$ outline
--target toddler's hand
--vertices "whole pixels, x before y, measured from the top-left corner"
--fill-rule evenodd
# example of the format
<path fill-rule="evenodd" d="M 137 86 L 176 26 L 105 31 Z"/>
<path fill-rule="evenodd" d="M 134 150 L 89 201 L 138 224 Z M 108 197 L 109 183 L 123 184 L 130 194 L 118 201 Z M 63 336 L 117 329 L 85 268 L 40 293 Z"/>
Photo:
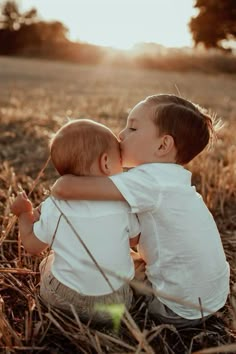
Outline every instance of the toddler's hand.
<path fill-rule="evenodd" d="M 41 211 L 41 205 L 37 206 L 39 207 L 33 209 L 34 221 L 35 222 L 39 220 L 40 219 Z"/>
<path fill-rule="evenodd" d="M 25 192 L 20 192 L 12 203 L 10 207 L 11 211 L 14 215 L 19 216 L 23 213 L 31 212 L 33 211 L 33 207 L 31 202 L 28 198 Z"/>

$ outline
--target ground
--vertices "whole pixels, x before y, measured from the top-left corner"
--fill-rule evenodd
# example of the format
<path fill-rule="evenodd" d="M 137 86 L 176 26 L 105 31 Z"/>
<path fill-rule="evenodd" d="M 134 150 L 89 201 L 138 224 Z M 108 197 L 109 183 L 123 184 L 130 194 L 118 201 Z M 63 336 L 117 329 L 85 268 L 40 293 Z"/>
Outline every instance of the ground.
<path fill-rule="evenodd" d="M 235 323 L 236 309 L 234 296 L 236 249 L 236 147 L 235 143 L 236 101 L 236 75 L 209 75 L 197 72 L 185 73 L 115 68 L 106 66 L 82 66 L 57 62 L 1 57 L 0 62 L 0 189 L 0 227 L 1 235 L 0 282 L 0 306 L 2 314 L 0 321 L 0 346 L 4 353 L 20 352 L 45 353 L 104 353 L 132 352 L 149 353 L 191 353 L 208 348 L 231 344 L 235 342 Z M 18 232 L 16 220 L 9 212 L 9 196 L 18 191 L 20 185 L 30 194 L 35 205 L 39 204 L 50 186 L 57 177 L 50 163 L 45 167 L 48 156 L 48 142 L 53 133 L 69 118 L 85 117 L 94 119 L 107 125 L 117 133 L 124 126 L 129 109 L 140 100 L 153 93 L 171 93 L 178 94 L 200 104 L 210 110 L 223 120 L 224 126 L 213 149 L 202 154 L 187 167 L 193 172 L 193 182 L 215 217 L 221 235 L 227 258 L 231 267 L 231 296 L 222 311 L 200 328 L 178 331 L 172 326 L 157 325 L 147 314 L 145 304 L 142 298 L 137 300 L 130 313 L 124 316 L 119 333 L 115 333 L 106 328 L 95 328 L 91 325 L 82 324 L 76 316 L 66 316 L 57 311 L 45 308 L 38 296 L 38 265 L 42 257 L 31 257 L 26 255 L 18 239 Z M 236 353 L 236 346 L 225 348 L 225 352 Z M 220 353 L 221 349 L 212 349 L 211 353 Z"/>

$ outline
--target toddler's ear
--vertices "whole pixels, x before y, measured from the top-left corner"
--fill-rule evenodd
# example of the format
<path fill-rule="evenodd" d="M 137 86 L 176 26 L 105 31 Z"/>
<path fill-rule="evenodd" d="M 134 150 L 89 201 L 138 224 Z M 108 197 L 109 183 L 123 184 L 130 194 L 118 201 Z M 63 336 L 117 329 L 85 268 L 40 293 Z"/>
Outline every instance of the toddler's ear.
<path fill-rule="evenodd" d="M 100 165 L 100 169 L 103 174 L 107 176 L 111 175 L 111 172 L 110 159 L 107 153 L 103 153 L 100 158 L 99 165 Z"/>

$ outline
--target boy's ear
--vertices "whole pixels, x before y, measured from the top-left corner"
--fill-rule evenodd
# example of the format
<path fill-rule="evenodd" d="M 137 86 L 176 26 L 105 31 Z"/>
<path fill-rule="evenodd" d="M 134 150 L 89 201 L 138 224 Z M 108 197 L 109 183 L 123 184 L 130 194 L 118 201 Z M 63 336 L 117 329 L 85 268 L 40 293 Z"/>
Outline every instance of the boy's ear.
<path fill-rule="evenodd" d="M 100 158 L 99 165 L 100 165 L 100 169 L 103 174 L 107 176 L 111 175 L 111 172 L 110 167 L 111 169 L 110 163 L 110 159 L 107 153 L 103 153 Z"/>
<path fill-rule="evenodd" d="M 170 153 L 175 147 L 174 138 L 170 135 L 163 135 L 161 138 L 161 140 L 157 147 L 156 152 L 156 153 L 158 157 L 162 157 Z"/>

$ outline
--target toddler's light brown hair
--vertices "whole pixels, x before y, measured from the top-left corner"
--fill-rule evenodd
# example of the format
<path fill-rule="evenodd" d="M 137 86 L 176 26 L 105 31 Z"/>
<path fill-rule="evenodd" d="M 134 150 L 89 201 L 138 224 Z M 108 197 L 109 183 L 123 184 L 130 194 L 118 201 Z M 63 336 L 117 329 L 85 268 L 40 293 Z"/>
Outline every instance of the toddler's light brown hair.
<path fill-rule="evenodd" d="M 101 124 L 89 119 L 78 119 L 69 122 L 60 128 L 51 141 L 50 146 L 51 159 L 56 169 L 60 175 L 71 174 L 82 176 L 86 176 L 90 175 L 90 170 L 92 165 L 95 160 L 100 158 L 103 153 L 107 152 L 117 144 L 119 144 L 117 138 L 109 128 Z"/>

